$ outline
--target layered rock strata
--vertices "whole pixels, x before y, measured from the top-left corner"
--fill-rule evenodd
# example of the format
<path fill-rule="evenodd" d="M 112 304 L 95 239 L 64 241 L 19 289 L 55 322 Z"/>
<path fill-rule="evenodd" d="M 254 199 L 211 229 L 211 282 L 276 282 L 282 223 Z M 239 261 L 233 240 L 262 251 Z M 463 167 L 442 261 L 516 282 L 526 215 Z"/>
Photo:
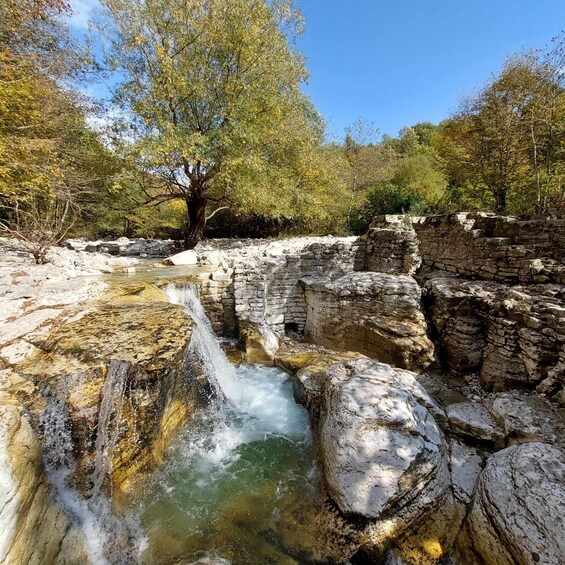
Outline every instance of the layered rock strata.
<path fill-rule="evenodd" d="M 421 306 L 421 290 L 416 281 L 409 276 L 367 272 L 349 274 L 332 281 L 312 279 L 303 281 L 308 308 L 305 335 L 310 340 L 335 350 L 354 350 L 391 365 L 409 369 L 423 369 L 433 360 L 433 345 L 427 335 L 427 325 Z"/>

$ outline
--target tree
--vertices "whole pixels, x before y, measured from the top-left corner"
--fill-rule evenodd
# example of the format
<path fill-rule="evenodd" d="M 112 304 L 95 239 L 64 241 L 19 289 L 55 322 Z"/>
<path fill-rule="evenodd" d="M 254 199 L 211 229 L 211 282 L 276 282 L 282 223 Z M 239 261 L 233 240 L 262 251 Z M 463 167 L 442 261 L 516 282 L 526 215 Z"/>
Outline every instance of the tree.
<path fill-rule="evenodd" d="M 464 100 L 458 112 L 440 128 L 440 139 L 436 141 L 450 175 L 469 185 L 475 192 L 483 188 L 491 195 L 494 212 L 505 213 L 510 209 L 519 212 L 546 212 L 551 194 L 562 198 L 563 159 L 565 155 L 565 140 L 563 134 L 565 122 L 565 95 L 563 69 L 563 39 L 549 55 L 531 52 L 512 57 L 506 63 L 501 73 L 490 81 L 475 97 Z"/>
<path fill-rule="evenodd" d="M 368 192 L 375 184 L 389 180 L 397 160 L 396 150 L 391 146 L 383 143 L 378 143 L 379 130 L 374 124 L 363 119 L 359 119 L 346 129 L 346 134 L 343 146 L 343 151 L 347 162 L 349 174 L 347 176 L 348 189 L 350 194 L 346 221 L 355 231 L 358 222 L 356 218 L 360 214 L 356 211 L 363 205 Z"/>
<path fill-rule="evenodd" d="M 148 200 L 159 201 L 180 198 L 186 203 L 188 223 L 185 239 L 186 247 L 194 246 L 200 237 L 207 218 L 207 209 L 213 207 L 212 214 L 226 207 L 252 210 L 260 215 L 294 217 L 303 213 L 305 202 L 310 202 L 308 213 L 315 214 L 315 195 L 328 175 L 320 174 L 314 158 L 323 137 L 323 121 L 299 88 L 307 76 L 302 58 L 289 43 L 301 30 L 301 18 L 288 0 L 103 0 L 112 22 L 111 33 L 113 48 L 107 64 L 123 78 L 114 98 L 134 126 L 120 147 L 122 152 L 142 173 L 155 179 L 153 190 L 148 192 Z"/>

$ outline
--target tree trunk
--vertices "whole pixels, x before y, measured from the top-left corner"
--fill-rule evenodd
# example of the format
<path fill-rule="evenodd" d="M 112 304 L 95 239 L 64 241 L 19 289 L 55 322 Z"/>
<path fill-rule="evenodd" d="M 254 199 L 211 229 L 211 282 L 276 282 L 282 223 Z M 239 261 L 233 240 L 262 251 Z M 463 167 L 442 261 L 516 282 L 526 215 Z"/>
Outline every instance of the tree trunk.
<path fill-rule="evenodd" d="M 207 199 L 203 196 L 191 196 L 186 200 L 188 220 L 188 224 L 184 238 L 184 249 L 190 249 L 194 248 L 201 238 L 206 222 L 206 211 Z"/>
<path fill-rule="evenodd" d="M 494 211 L 496 214 L 505 215 L 507 212 L 507 205 L 506 200 L 507 192 L 506 188 L 496 188 L 494 191 L 495 202 L 495 206 Z"/>

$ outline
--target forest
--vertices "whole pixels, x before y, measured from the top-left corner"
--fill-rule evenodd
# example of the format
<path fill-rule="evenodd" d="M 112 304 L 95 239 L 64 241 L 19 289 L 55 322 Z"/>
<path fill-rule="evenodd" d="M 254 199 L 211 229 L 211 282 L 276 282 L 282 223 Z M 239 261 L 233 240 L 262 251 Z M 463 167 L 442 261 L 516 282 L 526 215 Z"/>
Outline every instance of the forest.
<path fill-rule="evenodd" d="M 6 0 L 0 4 L 0 227 L 5 234 L 42 245 L 57 244 L 70 235 L 97 238 L 121 236 L 182 239 L 188 249 L 204 237 L 364 233 L 374 215 L 388 213 L 431 214 L 475 210 L 532 217 L 565 213 L 565 36 L 556 37 L 545 49 L 524 51 L 509 57 L 503 67 L 470 95 L 462 94 L 458 107 L 437 124 L 425 122 L 404 126 L 396 138 L 379 134 L 378 125 L 362 118 L 349 126 L 343 140 L 328 140 L 324 119 L 301 88 L 309 76 L 303 56 L 296 48 L 296 39 L 304 30 L 304 20 L 291 0 L 102 0 L 105 24 L 93 27 L 90 41 L 76 41 L 65 22 L 71 9 L 65 0 Z M 84 92 L 98 80 L 112 85 L 112 99 L 105 107 Z"/>

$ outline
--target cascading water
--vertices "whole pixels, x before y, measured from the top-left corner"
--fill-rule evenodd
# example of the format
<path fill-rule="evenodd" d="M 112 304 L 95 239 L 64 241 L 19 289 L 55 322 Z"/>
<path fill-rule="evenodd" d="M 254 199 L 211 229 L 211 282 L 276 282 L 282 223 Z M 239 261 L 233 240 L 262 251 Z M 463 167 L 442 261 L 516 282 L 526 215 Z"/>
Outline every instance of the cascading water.
<path fill-rule="evenodd" d="M 128 369 L 130 365 L 123 361 L 116 361 L 112 360 L 109 365 L 107 375 L 103 386 L 98 418 L 98 424 L 95 445 L 95 464 L 92 476 L 92 488 L 91 495 L 95 497 L 99 495 L 105 478 L 112 472 L 112 453 L 118 439 L 119 431 L 119 424 L 121 416 Z"/>
<path fill-rule="evenodd" d="M 287 554 L 297 551 L 296 533 L 287 527 L 291 516 L 301 511 L 311 511 L 318 489 L 306 411 L 294 402 L 291 383 L 287 374 L 277 369 L 258 366 L 233 367 L 220 347 L 194 288 L 169 285 L 166 289 L 170 301 L 185 306 L 195 322 L 190 349 L 198 358 L 216 390 L 216 398 L 208 409 L 201 410 L 182 433 L 170 453 L 167 463 L 154 476 L 140 507 L 149 542 L 143 561 L 149 563 L 233 563 L 294 562 Z"/>
<path fill-rule="evenodd" d="M 93 486 L 88 499 L 84 498 L 68 483 L 75 469 L 70 420 L 67 406 L 60 398 L 46 392 L 47 405 L 40 417 L 39 425 L 42 435 L 43 458 L 48 477 L 54 486 L 59 500 L 74 519 L 84 536 L 88 557 L 93 565 L 132 563 L 137 559 L 133 556 L 144 543 L 135 514 L 125 518 L 115 516 L 112 510 L 112 503 L 101 488 L 105 478 L 111 470 L 111 455 L 118 436 L 118 423 L 120 419 L 123 396 L 127 374 L 128 364 L 121 361 L 111 361 L 103 388 L 97 428 L 95 466 L 91 479 Z"/>
<path fill-rule="evenodd" d="M 122 409 L 128 381 L 128 364 L 120 361 L 110 362 L 102 390 L 95 441 L 95 454 L 89 498 L 84 498 L 69 484 L 75 467 L 69 415 L 66 403 L 46 389 L 47 406 L 41 418 L 45 466 L 60 498 L 84 534 L 90 562 L 94 564 L 166 563 L 206 563 L 210 565 L 234 565 L 254 563 L 298 563 L 291 555 L 302 554 L 304 549 L 303 526 L 313 511 L 319 490 L 306 411 L 294 402 L 291 380 L 279 369 L 256 366 L 233 367 L 221 348 L 194 288 L 170 285 L 166 290 L 169 300 L 185 306 L 195 323 L 188 354 L 196 359 L 216 392 L 209 406 L 196 414 L 174 443 L 163 466 L 148 481 L 144 493 L 126 502 L 119 517 L 112 512 L 112 502 L 104 485 L 112 470 L 112 451 L 119 440 Z"/>

